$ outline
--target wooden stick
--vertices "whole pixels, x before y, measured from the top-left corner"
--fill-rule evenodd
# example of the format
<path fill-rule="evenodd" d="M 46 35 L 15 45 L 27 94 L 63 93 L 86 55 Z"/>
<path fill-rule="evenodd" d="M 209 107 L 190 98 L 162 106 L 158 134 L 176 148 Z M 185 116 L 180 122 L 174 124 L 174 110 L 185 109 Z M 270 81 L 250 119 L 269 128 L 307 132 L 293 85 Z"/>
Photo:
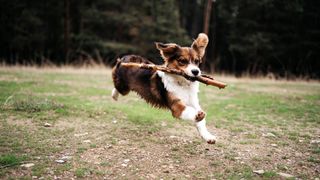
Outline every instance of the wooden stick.
<path fill-rule="evenodd" d="M 216 80 L 212 77 L 207 75 L 203 75 L 194 77 L 187 75 L 185 72 L 170 68 L 162 66 L 152 64 L 136 63 L 130 63 L 132 62 L 127 63 L 121 62 L 121 66 L 128 67 L 134 67 L 152 70 L 157 70 L 172 74 L 180 75 L 189 80 L 195 81 L 196 80 L 203 83 L 207 85 L 210 85 L 218 87 L 219 89 L 224 88 L 228 85 L 224 83 Z"/>

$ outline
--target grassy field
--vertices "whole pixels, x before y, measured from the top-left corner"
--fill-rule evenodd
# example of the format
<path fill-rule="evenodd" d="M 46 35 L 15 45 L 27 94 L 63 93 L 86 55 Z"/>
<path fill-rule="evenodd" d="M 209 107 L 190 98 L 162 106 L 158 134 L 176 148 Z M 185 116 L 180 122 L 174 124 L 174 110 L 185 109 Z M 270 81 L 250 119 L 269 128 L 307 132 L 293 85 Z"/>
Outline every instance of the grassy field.
<path fill-rule="evenodd" d="M 133 93 L 125 97 L 120 97 L 118 102 L 111 101 L 110 93 L 113 88 L 109 69 L 98 68 L 94 69 L 74 69 L 70 68 L 56 69 L 16 68 L 1 67 L 0 72 L 0 179 L 58 179 L 84 178 L 89 179 L 162 179 L 275 179 L 284 178 L 283 173 L 295 176 L 291 178 L 311 179 L 320 178 L 320 82 L 286 81 L 275 81 L 263 79 L 238 79 L 230 77 L 216 77 L 230 85 L 224 91 L 213 87 L 201 86 L 200 101 L 207 114 L 208 128 L 219 137 L 216 145 L 208 145 L 201 139 L 192 123 L 174 119 L 168 111 L 152 108 Z M 264 172 L 256 173 L 257 169 Z M 31 167 L 25 167 L 27 163 Z"/>

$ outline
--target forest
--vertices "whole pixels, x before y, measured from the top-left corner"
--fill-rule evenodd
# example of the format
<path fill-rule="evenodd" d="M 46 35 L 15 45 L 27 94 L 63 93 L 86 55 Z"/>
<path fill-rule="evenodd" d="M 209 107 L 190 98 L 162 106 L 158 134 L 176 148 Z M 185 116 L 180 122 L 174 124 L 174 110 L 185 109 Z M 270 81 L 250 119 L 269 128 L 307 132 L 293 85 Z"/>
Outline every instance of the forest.
<path fill-rule="evenodd" d="M 320 79 L 320 1 L 316 0 L 179 0 L 141 0 L 137 1 L 121 0 L 65 0 L 61 1 L 47 0 L 0 0 L 0 63 L 7 65 L 71 65 L 75 66 L 94 63 L 112 66 L 116 58 L 126 54 L 138 54 L 148 58 L 157 64 L 163 63 L 155 47 L 154 42 L 174 42 L 181 45 L 189 45 L 199 32 L 208 33 L 210 41 L 202 67 L 209 72 L 233 74 L 237 76 L 248 75 L 271 75 L 276 78 L 293 78 Z"/>

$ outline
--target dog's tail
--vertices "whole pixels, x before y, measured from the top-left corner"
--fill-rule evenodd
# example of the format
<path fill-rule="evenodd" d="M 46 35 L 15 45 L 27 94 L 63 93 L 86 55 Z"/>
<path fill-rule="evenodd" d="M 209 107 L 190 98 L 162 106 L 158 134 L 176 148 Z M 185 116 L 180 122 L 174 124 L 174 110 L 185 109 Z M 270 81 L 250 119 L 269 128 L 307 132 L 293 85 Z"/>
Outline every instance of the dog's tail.
<path fill-rule="evenodd" d="M 112 68 L 112 75 L 114 79 L 115 77 L 116 71 L 118 70 L 121 65 L 121 64 L 123 60 L 122 58 L 120 59 L 121 58 L 117 58 L 115 66 Z"/>
<path fill-rule="evenodd" d="M 120 58 L 117 58 L 116 68 L 117 68 L 121 65 L 122 61 Z"/>
<path fill-rule="evenodd" d="M 114 83 L 117 81 L 116 72 L 117 70 L 120 66 L 122 62 L 122 59 L 118 58 L 117 58 L 115 66 L 113 67 L 112 74 L 113 79 Z M 117 101 L 119 96 L 119 91 L 115 88 L 113 88 L 111 95 L 114 100 Z"/>

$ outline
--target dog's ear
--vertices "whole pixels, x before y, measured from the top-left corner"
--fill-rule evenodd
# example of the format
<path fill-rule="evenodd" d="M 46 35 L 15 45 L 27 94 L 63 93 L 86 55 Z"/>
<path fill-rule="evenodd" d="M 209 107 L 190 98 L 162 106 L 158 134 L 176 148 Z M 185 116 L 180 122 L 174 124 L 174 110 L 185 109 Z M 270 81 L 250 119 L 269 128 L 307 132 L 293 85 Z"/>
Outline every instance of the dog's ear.
<path fill-rule="evenodd" d="M 180 49 L 180 46 L 176 44 L 172 43 L 168 43 L 166 44 L 158 42 L 155 42 L 156 47 L 160 52 L 161 55 L 164 60 L 168 60 L 172 58 L 177 55 Z"/>
<path fill-rule="evenodd" d="M 200 33 L 196 39 L 194 41 L 191 46 L 193 50 L 194 49 L 197 52 L 200 58 L 202 58 L 204 56 L 206 47 L 207 47 L 209 40 L 207 35 L 203 33 Z"/>

